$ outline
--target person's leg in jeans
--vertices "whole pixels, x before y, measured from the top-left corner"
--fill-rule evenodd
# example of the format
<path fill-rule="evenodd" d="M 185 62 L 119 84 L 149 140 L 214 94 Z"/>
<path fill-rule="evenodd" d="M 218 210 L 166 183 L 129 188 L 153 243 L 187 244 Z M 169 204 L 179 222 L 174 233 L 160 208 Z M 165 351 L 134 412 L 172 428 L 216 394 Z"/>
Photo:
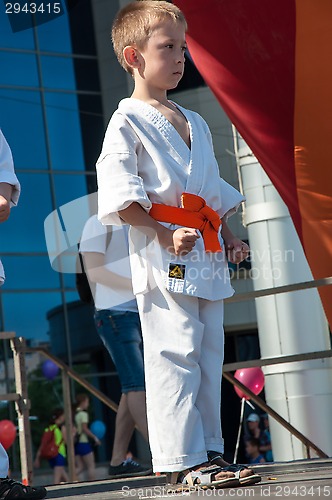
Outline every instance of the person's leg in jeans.
<path fill-rule="evenodd" d="M 119 376 L 122 392 L 116 419 L 114 441 L 111 462 L 112 470 L 116 473 L 116 468 L 125 462 L 129 444 L 136 425 L 143 437 L 148 441 L 145 394 L 142 340 L 138 313 L 108 310 L 96 311 L 95 318 L 97 330 L 115 365 Z M 146 472 L 150 472 L 150 468 L 146 468 Z"/>

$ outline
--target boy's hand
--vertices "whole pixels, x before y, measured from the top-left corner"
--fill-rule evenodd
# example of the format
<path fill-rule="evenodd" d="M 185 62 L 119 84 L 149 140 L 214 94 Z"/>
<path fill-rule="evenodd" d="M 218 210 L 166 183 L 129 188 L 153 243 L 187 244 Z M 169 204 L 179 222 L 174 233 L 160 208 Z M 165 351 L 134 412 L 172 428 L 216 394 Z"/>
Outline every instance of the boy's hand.
<path fill-rule="evenodd" d="M 160 242 L 162 246 L 168 250 L 168 251 L 177 255 L 186 255 L 194 248 L 196 240 L 200 237 L 196 229 L 190 228 L 185 228 L 181 227 L 173 231 L 165 228 L 161 236 Z"/>
<path fill-rule="evenodd" d="M 226 243 L 225 241 L 225 246 L 227 254 L 227 257 L 230 262 L 234 264 L 238 264 L 247 258 L 249 254 L 250 250 L 249 246 L 244 242 L 237 238 L 234 238 L 229 241 Z"/>
<path fill-rule="evenodd" d="M 4 196 L 0 195 L 0 223 L 5 221 L 9 218 L 10 212 L 10 204 L 6 198 Z"/>
<path fill-rule="evenodd" d="M 176 255 L 181 255 L 179 254 L 185 255 L 191 252 L 195 245 L 196 241 L 200 237 L 196 229 L 190 228 L 177 228 L 173 233 L 173 250 Z"/>

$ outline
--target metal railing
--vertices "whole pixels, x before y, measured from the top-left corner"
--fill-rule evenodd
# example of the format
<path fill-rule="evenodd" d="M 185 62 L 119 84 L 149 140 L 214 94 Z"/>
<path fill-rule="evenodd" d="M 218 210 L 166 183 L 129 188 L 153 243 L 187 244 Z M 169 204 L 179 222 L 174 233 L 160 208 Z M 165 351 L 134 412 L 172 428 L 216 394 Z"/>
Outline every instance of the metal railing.
<path fill-rule="evenodd" d="M 22 482 L 27 485 L 33 484 L 33 462 L 31 442 L 31 435 L 29 415 L 30 405 L 27 389 L 27 378 L 25 362 L 25 353 L 39 352 L 49 359 L 61 369 L 62 375 L 63 403 L 64 407 L 66 431 L 68 436 L 73 436 L 73 426 L 71 396 L 70 383 L 70 378 L 78 383 L 90 393 L 115 412 L 117 412 L 118 405 L 67 365 L 60 359 L 55 356 L 44 348 L 38 347 L 35 348 L 27 347 L 24 337 L 16 337 L 14 332 L 0 332 L 0 340 L 10 340 L 11 347 L 13 354 L 16 393 L 0 395 L 0 400 L 14 401 L 17 413 L 18 421 Z M 67 439 L 67 446 L 68 472 L 70 482 L 76 481 L 74 446 L 73 439 Z"/>

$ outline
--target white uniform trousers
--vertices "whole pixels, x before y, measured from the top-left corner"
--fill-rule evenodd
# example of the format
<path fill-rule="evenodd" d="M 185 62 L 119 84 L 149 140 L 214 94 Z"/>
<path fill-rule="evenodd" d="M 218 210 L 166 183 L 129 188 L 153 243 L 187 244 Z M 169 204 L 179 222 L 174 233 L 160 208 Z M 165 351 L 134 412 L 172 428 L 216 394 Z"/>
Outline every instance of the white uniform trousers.
<path fill-rule="evenodd" d="M 221 383 L 224 348 L 223 315 L 223 300 L 211 301 L 191 296 L 168 292 L 163 286 L 158 286 L 150 281 L 149 292 L 137 295 L 137 300 L 143 335 L 148 427 L 154 472 L 173 472 L 182 470 L 207 461 L 207 449 L 223 453 L 224 449 L 220 421 Z M 160 274 L 155 277 L 160 282 Z"/>
<path fill-rule="evenodd" d="M 6 451 L 0 442 L 0 479 L 6 478 L 8 475 L 9 464 L 8 455 Z"/>

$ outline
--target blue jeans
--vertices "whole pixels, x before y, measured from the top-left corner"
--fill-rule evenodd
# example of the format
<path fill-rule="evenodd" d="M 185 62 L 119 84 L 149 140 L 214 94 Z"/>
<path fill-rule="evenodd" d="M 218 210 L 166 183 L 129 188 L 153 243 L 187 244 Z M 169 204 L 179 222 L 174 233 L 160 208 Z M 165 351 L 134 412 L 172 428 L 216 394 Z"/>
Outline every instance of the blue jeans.
<path fill-rule="evenodd" d="M 114 311 L 108 310 L 103 310 L 95 311 L 95 324 L 99 335 L 110 355 L 117 370 L 121 385 L 122 393 L 127 393 L 131 391 L 145 391 L 143 355 L 143 346 L 140 322 L 138 313 L 127 311 Z"/>

